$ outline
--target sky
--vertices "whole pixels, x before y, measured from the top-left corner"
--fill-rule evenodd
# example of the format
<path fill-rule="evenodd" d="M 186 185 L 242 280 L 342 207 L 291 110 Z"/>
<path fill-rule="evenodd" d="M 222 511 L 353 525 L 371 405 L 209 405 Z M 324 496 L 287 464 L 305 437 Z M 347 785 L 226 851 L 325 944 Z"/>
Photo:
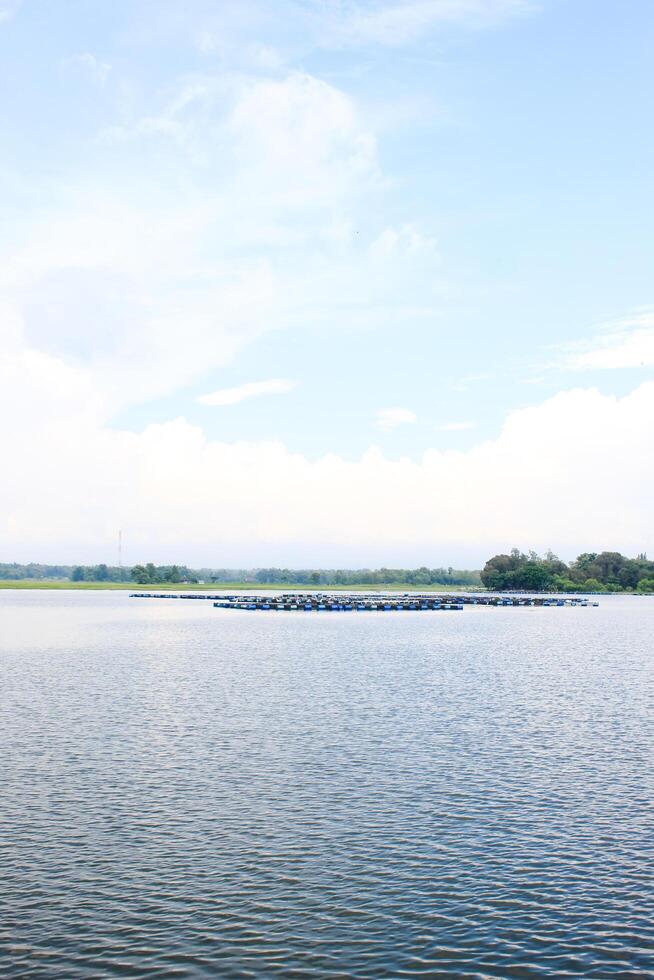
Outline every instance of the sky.
<path fill-rule="evenodd" d="M 0 561 L 116 563 L 118 531 L 123 530 L 123 562 L 184 562 L 190 565 L 318 567 L 434 566 L 477 567 L 498 550 L 550 548 L 567 560 L 588 549 L 654 553 L 654 128 L 652 119 L 654 10 L 648 0 L 308 0 L 0 0 Z"/>

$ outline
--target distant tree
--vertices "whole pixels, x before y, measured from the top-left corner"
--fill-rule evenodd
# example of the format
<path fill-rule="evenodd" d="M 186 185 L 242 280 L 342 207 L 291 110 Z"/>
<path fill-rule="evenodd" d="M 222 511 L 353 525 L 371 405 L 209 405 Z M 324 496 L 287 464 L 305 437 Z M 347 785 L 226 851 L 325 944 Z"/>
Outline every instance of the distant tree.
<path fill-rule="evenodd" d="M 271 568 L 250 570 L 246 569 L 190 569 L 186 566 L 160 566 L 139 564 L 129 568 L 101 564 L 94 566 L 76 566 L 6 563 L 0 563 L 0 579 L 72 579 L 76 581 L 103 581 L 122 582 L 133 581 L 145 585 L 154 585 L 163 581 L 178 580 L 191 583 L 199 580 L 217 582 L 243 582 L 329 586 L 337 582 L 349 586 L 380 587 L 389 584 L 412 584 L 422 588 L 432 584 L 440 584 L 478 586 L 481 580 L 478 571 L 447 568 L 389 569 L 291 569 Z M 654 576 L 654 563 L 639 564 L 639 576 L 647 578 Z"/>
<path fill-rule="evenodd" d="M 645 593 L 654 593 L 654 578 L 644 578 L 639 581 L 638 586 L 638 591 Z"/>
<path fill-rule="evenodd" d="M 551 589 L 554 582 L 554 578 L 544 563 L 537 560 L 528 560 L 514 576 L 514 582 L 517 582 L 518 588 L 530 591 L 545 591 Z"/>
<path fill-rule="evenodd" d="M 488 589 L 499 590 L 549 591 L 555 588 L 556 578 L 567 571 L 566 565 L 550 552 L 546 558 L 542 559 L 533 551 L 525 554 L 514 548 L 508 555 L 504 554 L 497 555 L 487 561 L 481 573 L 481 580 Z"/>
<path fill-rule="evenodd" d="M 578 585 L 570 579 L 562 575 L 558 575 L 554 577 L 553 590 L 559 592 L 566 592 L 570 593 L 579 591 Z"/>
<path fill-rule="evenodd" d="M 494 590 L 510 589 L 517 587 L 514 583 L 515 573 L 526 560 L 526 556 L 522 555 L 518 549 L 513 549 L 509 554 L 497 554 L 487 561 L 481 573 L 482 583 L 488 588 Z"/>
<path fill-rule="evenodd" d="M 632 590 L 637 587 L 641 573 L 641 568 L 637 560 L 626 559 L 618 573 L 617 580 L 618 586 L 624 589 Z"/>
<path fill-rule="evenodd" d="M 596 579 L 601 583 L 609 586 L 614 590 L 618 590 L 622 587 L 621 580 L 625 575 L 629 580 L 629 560 L 617 552 L 602 552 L 600 553 L 587 553 L 580 555 L 570 567 L 570 576 L 573 580 L 583 582 L 590 578 Z"/>
<path fill-rule="evenodd" d="M 570 576 L 574 581 L 583 582 L 589 577 L 593 565 L 597 558 L 597 553 L 582 553 L 577 558 L 570 566 Z"/>
<path fill-rule="evenodd" d="M 642 554 L 636 561 L 638 568 L 638 583 L 644 579 L 647 580 L 654 578 L 654 561 L 648 561 L 646 555 Z"/>

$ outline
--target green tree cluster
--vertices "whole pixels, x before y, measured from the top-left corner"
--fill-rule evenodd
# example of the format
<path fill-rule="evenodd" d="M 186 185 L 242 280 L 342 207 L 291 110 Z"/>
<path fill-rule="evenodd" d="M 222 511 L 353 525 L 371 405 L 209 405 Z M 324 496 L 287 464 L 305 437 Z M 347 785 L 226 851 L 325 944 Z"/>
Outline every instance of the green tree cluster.
<path fill-rule="evenodd" d="M 75 566 L 72 571 L 70 577 L 72 581 L 87 581 L 96 582 L 119 581 L 129 580 L 126 570 L 120 568 L 116 569 L 110 569 L 106 564 L 102 563 L 95 566 Z"/>
<path fill-rule="evenodd" d="M 254 577 L 256 582 L 262 584 L 298 585 L 327 586 L 341 585 L 354 587 L 360 585 L 383 586 L 389 584 L 397 585 L 426 586 L 434 584 L 480 586 L 479 571 L 458 570 L 451 568 L 428 568 L 424 566 L 416 569 L 407 569 L 391 568 L 346 570 L 342 569 L 298 569 L 262 568 L 257 570 Z"/>
<path fill-rule="evenodd" d="M 131 580 L 130 569 L 103 564 L 88 566 L 48 565 L 36 563 L 21 564 L 17 563 L 0 563 L 0 580 L 29 580 L 46 581 L 63 580 L 100 582 L 104 581 L 121 582 Z"/>
<path fill-rule="evenodd" d="M 185 566 L 155 566 L 152 562 L 145 565 L 137 565 L 132 568 L 131 573 L 132 579 L 140 585 L 190 583 L 198 583 L 199 577 Z"/>
<path fill-rule="evenodd" d="M 71 570 L 69 566 L 59 565 L 54 565 L 50 566 L 38 563 L 30 563 L 24 564 L 13 562 L 9 563 L 0 563 L 0 579 L 13 580 L 25 580 L 29 579 L 38 580 L 52 579 L 53 580 L 69 578 Z"/>
<path fill-rule="evenodd" d="M 481 573 L 481 581 L 490 590 L 589 592 L 651 591 L 647 583 L 654 578 L 654 562 L 648 561 L 644 553 L 632 560 L 617 552 L 583 553 L 568 566 L 549 551 L 543 558 L 532 551 L 525 554 L 514 548 L 509 554 L 496 555 L 487 561 Z"/>
<path fill-rule="evenodd" d="M 404 569 L 383 567 L 379 569 L 290 569 L 277 567 L 253 569 L 191 569 L 186 566 L 142 564 L 129 568 L 101 564 L 88 566 L 0 563 L 0 579 L 69 580 L 76 582 L 134 582 L 145 585 L 206 582 L 211 583 L 247 582 L 253 585 L 272 584 L 282 587 L 309 586 L 317 589 L 337 586 L 356 587 L 412 586 L 417 588 L 438 585 L 475 589 L 482 584 L 491 590 L 551 591 L 576 592 L 628 591 L 646 594 L 654 592 L 654 563 L 643 554 L 630 559 L 616 552 L 584 553 L 568 565 L 550 552 L 541 557 L 533 551 L 525 554 L 514 548 L 509 554 L 496 555 L 487 562 L 482 572 L 449 567 Z"/>

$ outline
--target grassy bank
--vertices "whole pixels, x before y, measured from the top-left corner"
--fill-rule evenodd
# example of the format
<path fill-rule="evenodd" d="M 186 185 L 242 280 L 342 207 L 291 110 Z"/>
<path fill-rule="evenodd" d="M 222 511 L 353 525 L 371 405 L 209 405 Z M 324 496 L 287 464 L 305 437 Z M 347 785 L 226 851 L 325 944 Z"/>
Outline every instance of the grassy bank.
<path fill-rule="evenodd" d="M 341 585 L 317 585 L 310 583 L 300 584 L 236 582 L 226 582 L 197 585 L 185 583 L 160 583 L 153 585 L 139 585 L 132 582 L 73 582 L 66 580 L 45 580 L 23 579 L 21 580 L 0 580 L 0 589 L 10 589 L 33 590 L 37 589 L 54 590 L 93 590 L 175 592 L 188 591 L 201 592 L 269 590 L 279 592 L 288 592 L 297 589 L 328 592 L 335 591 L 377 591 L 410 592 L 440 592 L 483 591 L 482 586 L 441 585 L 413 586 L 402 583 L 387 583 L 382 586 L 375 584 Z"/>
<path fill-rule="evenodd" d="M 134 590 L 134 584 L 127 582 L 123 583 L 105 582 L 72 582 L 68 580 L 50 580 L 23 579 L 19 580 L 0 580 L 0 589 L 39 590 Z"/>

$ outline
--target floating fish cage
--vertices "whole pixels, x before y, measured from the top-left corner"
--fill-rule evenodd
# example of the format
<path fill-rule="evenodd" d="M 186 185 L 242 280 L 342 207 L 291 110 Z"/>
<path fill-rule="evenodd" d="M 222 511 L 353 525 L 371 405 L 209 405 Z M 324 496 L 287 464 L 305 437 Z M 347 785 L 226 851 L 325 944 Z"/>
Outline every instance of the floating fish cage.
<path fill-rule="evenodd" d="M 413 593 L 394 594 L 362 593 L 307 593 L 303 592 L 283 593 L 278 595 L 207 593 L 142 592 L 130 594 L 135 598 L 193 599 L 213 600 L 214 607 L 255 611 L 318 611 L 323 612 L 340 611 L 461 611 L 465 606 L 528 607 L 599 606 L 598 602 L 579 597 L 508 595 L 458 595 L 438 593 L 417 594 Z"/>
<path fill-rule="evenodd" d="M 289 593 L 276 596 L 230 596 L 214 602 L 215 608 L 222 608 L 269 611 L 303 611 L 307 612 L 356 611 L 460 611 L 467 605 L 496 606 L 589 606 L 588 600 L 567 598 L 483 596 L 417 595 L 405 594 L 399 595 L 325 594 Z"/>
<path fill-rule="evenodd" d="M 269 611 L 273 610 L 294 611 L 326 611 L 359 611 L 446 610 L 463 610 L 464 604 L 458 601 L 435 601 L 421 602 L 417 600 L 402 600 L 395 597 L 386 597 L 375 599 L 355 597 L 304 596 L 298 597 L 279 596 L 275 597 L 255 597 L 230 599 L 214 602 L 216 608 L 228 608 Z"/>

